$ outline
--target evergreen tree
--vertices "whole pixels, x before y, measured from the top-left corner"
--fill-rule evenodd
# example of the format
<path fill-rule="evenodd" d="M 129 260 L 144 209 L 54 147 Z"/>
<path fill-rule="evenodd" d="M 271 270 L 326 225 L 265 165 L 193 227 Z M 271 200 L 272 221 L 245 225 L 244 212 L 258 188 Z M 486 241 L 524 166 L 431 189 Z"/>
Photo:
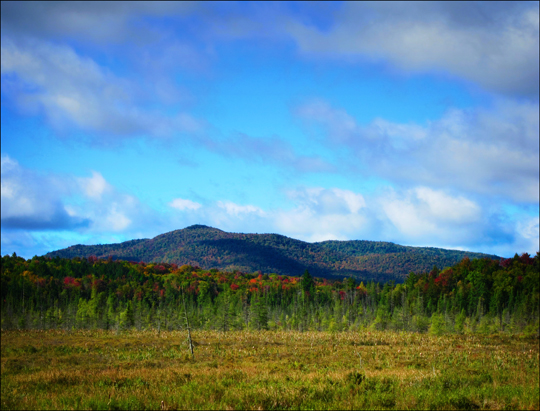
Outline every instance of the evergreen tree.
<path fill-rule="evenodd" d="M 119 322 L 119 328 L 123 330 L 129 329 L 130 328 L 134 326 L 134 317 L 132 304 L 131 300 L 129 300 L 126 305 L 126 306 L 125 310 L 120 313 Z"/>
<path fill-rule="evenodd" d="M 431 325 L 429 331 L 430 334 L 435 335 L 441 335 L 445 333 L 445 325 L 444 318 L 441 313 L 437 312 L 436 312 L 432 315 L 431 320 Z"/>
<path fill-rule="evenodd" d="M 456 317 L 455 324 L 455 331 L 459 333 L 463 333 L 464 331 L 464 326 L 466 318 L 466 314 L 465 309 L 462 309 L 460 314 Z"/>

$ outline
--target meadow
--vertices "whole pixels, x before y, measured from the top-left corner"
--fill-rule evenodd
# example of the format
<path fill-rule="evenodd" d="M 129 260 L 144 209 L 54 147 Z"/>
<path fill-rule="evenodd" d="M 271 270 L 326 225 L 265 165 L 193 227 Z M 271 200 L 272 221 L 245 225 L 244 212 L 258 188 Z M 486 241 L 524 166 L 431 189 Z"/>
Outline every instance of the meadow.
<path fill-rule="evenodd" d="M 291 331 L 193 331 L 194 359 L 189 352 L 185 332 L 75 330 L 14 330 L 1 333 L 1 409 L 326 409 L 539 409 L 539 350 L 538 339 L 521 335 L 500 334 L 431 335 L 422 333 L 366 330 L 341 332 Z"/>

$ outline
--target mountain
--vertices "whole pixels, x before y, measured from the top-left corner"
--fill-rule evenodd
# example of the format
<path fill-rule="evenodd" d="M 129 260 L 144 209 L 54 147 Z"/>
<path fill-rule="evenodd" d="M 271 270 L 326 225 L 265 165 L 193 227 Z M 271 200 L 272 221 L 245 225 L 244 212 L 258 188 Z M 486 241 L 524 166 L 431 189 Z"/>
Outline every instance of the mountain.
<path fill-rule="evenodd" d="M 110 258 L 133 261 L 172 263 L 180 265 L 187 264 L 207 269 L 213 268 L 229 271 L 275 273 L 282 275 L 301 275 L 307 268 L 313 276 L 326 278 L 352 276 L 364 280 L 373 279 L 379 281 L 397 280 L 402 281 L 409 272 L 429 272 L 435 265 L 440 269 L 456 264 L 465 257 L 499 259 L 493 255 L 435 248 L 403 246 L 388 242 L 364 241 L 329 241 L 310 243 L 276 234 L 253 234 L 231 233 L 203 225 L 194 225 L 189 227 L 159 235 L 151 239 L 143 239 L 114 244 L 86 246 L 78 245 L 45 254 L 46 257 L 59 257 L 66 258 L 95 256 L 99 258 Z"/>

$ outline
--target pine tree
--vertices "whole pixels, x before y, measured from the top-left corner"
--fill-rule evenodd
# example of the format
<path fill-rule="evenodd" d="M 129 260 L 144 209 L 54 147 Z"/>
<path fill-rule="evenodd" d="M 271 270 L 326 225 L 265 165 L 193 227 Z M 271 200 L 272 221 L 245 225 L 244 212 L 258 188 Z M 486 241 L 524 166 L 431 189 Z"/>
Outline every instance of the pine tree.
<path fill-rule="evenodd" d="M 307 269 L 306 269 L 302 277 L 301 286 L 302 290 L 310 294 L 313 294 L 314 284 L 313 278 L 312 277 Z"/>
<path fill-rule="evenodd" d="M 460 314 L 456 317 L 455 324 L 455 331 L 461 334 L 464 330 L 464 325 L 466 318 L 466 314 L 465 309 L 462 309 Z"/>
<path fill-rule="evenodd" d="M 429 331 L 430 334 L 435 335 L 441 335 L 445 333 L 445 325 L 444 318 L 441 313 L 437 311 L 432 315 L 431 320 L 431 325 Z"/>
<path fill-rule="evenodd" d="M 119 322 L 119 328 L 123 330 L 129 329 L 130 328 L 134 326 L 134 317 L 132 304 L 131 300 L 129 300 L 126 305 L 126 306 L 125 310 L 120 313 Z"/>

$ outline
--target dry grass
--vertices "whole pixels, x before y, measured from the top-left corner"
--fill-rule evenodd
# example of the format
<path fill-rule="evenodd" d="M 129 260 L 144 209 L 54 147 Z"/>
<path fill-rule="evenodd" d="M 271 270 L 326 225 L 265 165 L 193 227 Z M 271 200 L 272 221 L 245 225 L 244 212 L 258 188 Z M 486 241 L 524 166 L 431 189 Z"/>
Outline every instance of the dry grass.
<path fill-rule="evenodd" d="M 2 333 L 1 360 L 1 409 L 314 409 L 368 408 L 375 409 L 539 409 L 539 341 L 503 335 L 483 336 L 430 336 L 422 334 L 383 332 L 347 332 L 334 334 L 315 332 L 224 332 L 194 331 L 195 360 L 190 359 L 183 332 L 128 332 L 117 335 L 106 331 L 11 331 Z"/>

